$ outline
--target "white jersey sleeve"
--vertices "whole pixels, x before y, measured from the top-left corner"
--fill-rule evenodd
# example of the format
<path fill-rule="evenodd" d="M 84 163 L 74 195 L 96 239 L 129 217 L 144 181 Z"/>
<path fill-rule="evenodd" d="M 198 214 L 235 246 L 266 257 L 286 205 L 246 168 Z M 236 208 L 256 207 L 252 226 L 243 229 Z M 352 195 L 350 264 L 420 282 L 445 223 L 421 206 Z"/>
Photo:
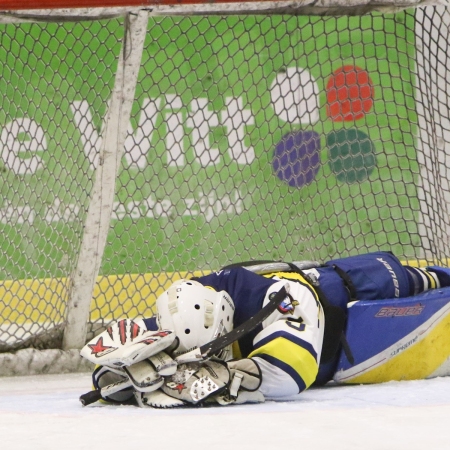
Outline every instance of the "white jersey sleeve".
<path fill-rule="evenodd" d="M 267 397 L 278 397 L 296 394 L 306 389 L 315 381 L 318 371 L 322 346 L 325 322 L 323 310 L 313 289 L 303 278 L 299 277 L 295 280 L 282 280 L 272 285 L 268 290 L 263 304 L 268 302 L 270 296 L 279 291 L 285 284 L 289 282 L 290 292 L 290 298 L 285 300 L 263 323 L 263 329 L 256 336 L 253 342 L 253 351 L 249 356 L 259 364 L 262 372 L 262 382 L 260 390 Z"/>

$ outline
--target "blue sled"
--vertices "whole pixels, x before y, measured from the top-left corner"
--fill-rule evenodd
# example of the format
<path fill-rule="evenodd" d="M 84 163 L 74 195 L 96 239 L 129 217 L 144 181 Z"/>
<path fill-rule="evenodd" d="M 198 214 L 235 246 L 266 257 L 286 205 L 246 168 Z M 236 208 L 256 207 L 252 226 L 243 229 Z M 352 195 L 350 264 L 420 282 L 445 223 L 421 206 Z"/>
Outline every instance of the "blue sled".
<path fill-rule="evenodd" d="M 450 287 L 426 291 L 416 296 L 397 299 L 358 301 L 349 304 L 346 337 L 354 358 L 354 364 L 350 364 L 344 352 L 341 352 L 333 378 L 336 382 L 356 384 L 385 382 L 395 380 L 408 380 L 450 375 Z"/>

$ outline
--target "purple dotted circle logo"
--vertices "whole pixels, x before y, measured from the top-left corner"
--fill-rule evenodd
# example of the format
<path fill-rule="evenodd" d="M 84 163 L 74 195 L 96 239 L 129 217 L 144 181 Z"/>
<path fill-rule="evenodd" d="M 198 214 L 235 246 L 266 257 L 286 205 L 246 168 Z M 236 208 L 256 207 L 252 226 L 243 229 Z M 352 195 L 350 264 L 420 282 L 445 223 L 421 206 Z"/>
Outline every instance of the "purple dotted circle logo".
<path fill-rule="evenodd" d="M 320 138 L 317 132 L 311 131 L 300 131 L 286 134 L 276 146 L 273 161 L 273 167 L 278 178 L 293 187 L 301 187 L 310 184 L 315 178 L 320 167 Z"/>

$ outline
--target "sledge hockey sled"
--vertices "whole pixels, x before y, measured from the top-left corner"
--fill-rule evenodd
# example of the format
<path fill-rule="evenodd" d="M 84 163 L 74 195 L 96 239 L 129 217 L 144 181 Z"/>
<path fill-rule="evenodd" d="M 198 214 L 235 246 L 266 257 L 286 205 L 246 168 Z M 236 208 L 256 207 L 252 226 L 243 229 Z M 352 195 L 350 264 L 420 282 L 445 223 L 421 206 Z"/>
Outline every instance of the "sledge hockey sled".
<path fill-rule="evenodd" d="M 406 380 L 430 378 L 450 375 L 450 287 L 427 291 L 411 297 L 377 300 L 356 301 L 348 304 L 348 315 L 345 335 L 354 359 L 354 365 L 349 362 L 344 352 L 340 352 L 338 363 L 333 378 L 336 382 L 357 384 L 368 383 L 377 383 L 395 380 Z"/>
<path fill-rule="evenodd" d="M 333 272 L 313 261 L 303 261 L 294 263 L 298 268 L 322 271 L 320 279 L 322 284 L 331 281 L 333 294 L 329 299 L 334 304 L 346 309 L 347 317 L 343 342 L 347 347 L 346 352 L 344 346 L 330 362 L 322 361 L 315 385 L 322 385 L 332 379 L 339 383 L 376 383 L 398 380 L 422 379 L 450 375 L 450 287 L 431 289 L 415 296 L 406 297 L 407 283 L 403 267 L 395 256 L 384 251 L 368 254 L 331 261 L 325 265 L 329 268 L 339 269 L 339 276 L 347 276 L 356 282 L 357 292 L 353 292 L 354 298 L 366 298 L 366 300 L 353 301 L 347 304 L 337 290 L 333 289 L 337 285 L 334 278 L 330 278 Z M 260 274 L 283 270 L 292 270 L 292 264 L 262 262 L 248 269 Z M 450 285 L 450 270 L 446 268 L 431 267 L 446 281 L 446 286 Z M 392 276 L 397 277 L 398 283 L 392 283 Z M 374 265 L 374 260 L 381 263 Z M 396 293 L 396 286 L 401 291 Z"/>

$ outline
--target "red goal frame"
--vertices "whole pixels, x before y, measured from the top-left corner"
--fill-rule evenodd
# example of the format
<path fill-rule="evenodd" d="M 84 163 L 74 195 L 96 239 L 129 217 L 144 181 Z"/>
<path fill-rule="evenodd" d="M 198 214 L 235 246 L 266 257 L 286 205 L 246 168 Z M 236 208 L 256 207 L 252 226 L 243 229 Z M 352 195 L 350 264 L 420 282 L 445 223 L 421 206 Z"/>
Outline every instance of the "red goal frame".
<path fill-rule="evenodd" d="M 220 3 L 253 3 L 250 1 L 240 2 L 237 0 L 221 0 L 217 1 L 213 0 L 24 0 L 0 0 L 0 10 L 22 10 L 45 9 L 81 8 L 116 7 L 144 7 L 170 5 L 184 5 Z M 258 0 L 258 2 L 267 2 L 270 0 Z M 280 2 L 283 0 L 275 0 L 275 2 Z"/>

